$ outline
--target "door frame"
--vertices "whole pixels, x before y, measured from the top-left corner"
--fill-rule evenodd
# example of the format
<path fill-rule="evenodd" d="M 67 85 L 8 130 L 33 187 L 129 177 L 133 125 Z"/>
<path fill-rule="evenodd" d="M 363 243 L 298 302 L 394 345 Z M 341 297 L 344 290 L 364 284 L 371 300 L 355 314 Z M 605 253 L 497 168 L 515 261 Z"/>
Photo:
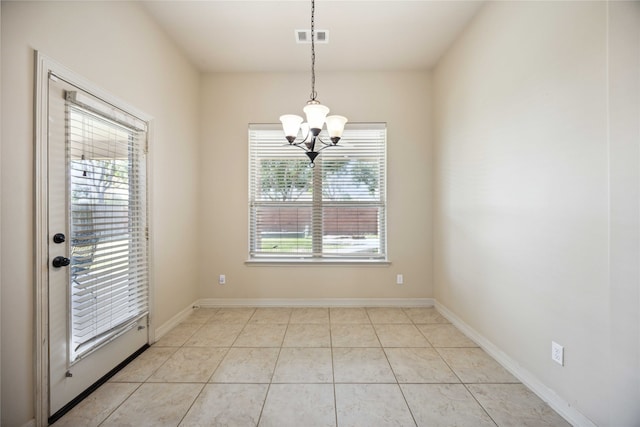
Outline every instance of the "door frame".
<path fill-rule="evenodd" d="M 147 187 L 148 227 L 153 231 L 153 219 L 152 198 L 153 190 L 152 149 L 154 122 L 152 117 L 111 94 L 38 51 L 34 50 L 35 72 L 34 99 L 34 230 L 34 409 L 36 426 L 47 426 L 49 415 L 49 365 L 48 361 L 49 343 L 48 271 L 49 267 L 48 242 L 49 238 L 48 221 L 48 108 L 48 81 L 51 73 L 110 104 L 118 106 L 130 112 L 148 123 Z M 155 322 L 153 250 L 153 233 L 149 231 L 149 312 L 148 316 L 149 322 L 148 334 L 149 344 L 155 341 Z"/>

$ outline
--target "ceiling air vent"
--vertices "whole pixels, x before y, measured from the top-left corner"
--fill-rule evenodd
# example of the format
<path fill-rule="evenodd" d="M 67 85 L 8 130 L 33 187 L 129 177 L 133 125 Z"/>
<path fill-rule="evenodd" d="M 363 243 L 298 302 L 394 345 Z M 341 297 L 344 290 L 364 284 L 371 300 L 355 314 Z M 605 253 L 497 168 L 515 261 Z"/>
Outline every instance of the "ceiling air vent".
<path fill-rule="evenodd" d="M 305 29 L 303 30 L 295 30 L 296 42 L 302 44 L 311 44 L 311 29 Z M 328 43 L 329 35 L 328 30 L 315 30 L 315 42 L 319 44 Z"/>

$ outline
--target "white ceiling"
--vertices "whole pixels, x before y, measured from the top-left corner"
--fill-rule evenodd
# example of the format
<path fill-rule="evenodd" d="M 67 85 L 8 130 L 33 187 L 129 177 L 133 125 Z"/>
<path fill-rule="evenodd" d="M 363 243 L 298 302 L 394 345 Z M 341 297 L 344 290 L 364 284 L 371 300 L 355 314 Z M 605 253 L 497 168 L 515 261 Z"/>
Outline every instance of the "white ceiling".
<path fill-rule="evenodd" d="M 143 6 L 184 52 L 197 67 L 206 72 L 241 72 L 304 71 L 310 69 L 310 45 L 295 43 L 294 29 L 310 29 L 311 0 L 220 0 L 194 1 L 174 0 L 170 1 L 144 1 Z M 329 44 L 316 45 L 316 69 L 321 70 L 346 71 L 371 70 L 426 70 L 432 67 L 469 22 L 483 3 L 479 1 L 378 0 L 316 0 L 315 28 L 329 30 Z"/>

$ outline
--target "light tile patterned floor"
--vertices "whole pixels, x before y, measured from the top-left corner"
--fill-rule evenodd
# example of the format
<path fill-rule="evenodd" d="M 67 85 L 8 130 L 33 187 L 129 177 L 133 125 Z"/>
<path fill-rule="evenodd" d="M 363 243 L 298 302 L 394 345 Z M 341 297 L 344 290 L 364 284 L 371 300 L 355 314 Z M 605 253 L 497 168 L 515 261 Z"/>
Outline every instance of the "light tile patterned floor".
<path fill-rule="evenodd" d="M 220 308 L 197 310 L 54 425 L 59 426 L 274 426 L 281 427 L 346 426 L 372 427 L 395 426 L 565 426 L 569 424 L 432 308 Z"/>

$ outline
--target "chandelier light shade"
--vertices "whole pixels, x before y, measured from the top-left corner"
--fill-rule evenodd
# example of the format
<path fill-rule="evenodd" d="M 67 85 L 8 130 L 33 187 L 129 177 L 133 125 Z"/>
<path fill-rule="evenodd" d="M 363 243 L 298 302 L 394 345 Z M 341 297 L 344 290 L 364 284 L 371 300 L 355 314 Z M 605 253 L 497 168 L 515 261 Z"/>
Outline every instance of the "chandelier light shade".
<path fill-rule="evenodd" d="M 335 145 L 339 141 L 342 136 L 344 129 L 345 125 L 348 120 L 345 116 L 334 115 L 327 117 L 326 121 L 327 129 L 331 140 Z"/>
<path fill-rule="evenodd" d="M 282 122 L 284 132 L 287 139 L 292 144 L 296 138 L 301 126 L 303 122 L 303 118 L 297 115 L 287 114 L 280 117 L 281 124 Z"/>
<path fill-rule="evenodd" d="M 300 115 L 288 114 L 280 116 L 285 136 L 289 144 L 304 150 L 310 161 L 309 166 L 314 167 L 314 162 L 320 151 L 326 148 L 337 145 L 342 136 L 347 119 L 346 117 L 337 115 L 328 116 L 330 109 L 318 101 L 315 89 L 315 30 L 314 26 L 315 10 L 315 0 L 311 0 L 311 90 L 310 99 L 303 108 L 306 118 L 306 123 Z M 326 123 L 328 134 L 331 142 L 324 142 L 319 136 Z M 302 139 L 298 140 L 298 135 L 301 131 Z"/>

